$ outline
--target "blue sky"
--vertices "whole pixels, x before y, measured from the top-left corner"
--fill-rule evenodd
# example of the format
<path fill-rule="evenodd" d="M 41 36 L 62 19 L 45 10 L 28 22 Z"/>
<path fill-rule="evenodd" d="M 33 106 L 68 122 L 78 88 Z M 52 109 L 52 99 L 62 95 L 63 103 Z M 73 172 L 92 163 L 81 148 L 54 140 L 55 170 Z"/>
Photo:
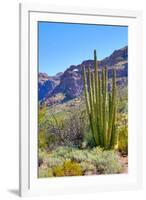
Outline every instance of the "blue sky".
<path fill-rule="evenodd" d="M 38 37 L 39 47 L 38 51 L 39 55 L 39 72 L 45 72 L 50 76 L 54 75 L 59 72 L 63 72 L 66 69 L 71 65 L 75 65 L 80 64 L 83 60 L 93 59 L 93 52 L 95 48 L 97 52 L 98 61 L 108 56 L 116 49 L 122 48 L 128 44 L 128 27 L 112 26 L 97 25 L 79 24 L 56 23 L 44 22 L 39 22 L 38 27 Z"/>

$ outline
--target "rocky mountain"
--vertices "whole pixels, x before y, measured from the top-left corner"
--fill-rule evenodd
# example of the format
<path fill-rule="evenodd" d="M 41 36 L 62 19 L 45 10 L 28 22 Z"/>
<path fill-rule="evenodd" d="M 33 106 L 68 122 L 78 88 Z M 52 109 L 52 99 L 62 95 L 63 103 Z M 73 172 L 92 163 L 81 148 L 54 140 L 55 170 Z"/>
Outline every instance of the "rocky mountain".
<path fill-rule="evenodd" d="M 45 73 L 39 73 L 38 80 L 38 97 L 39 101 L 43 101 L 54 89 L 56 86 L 60 84 L 60 77 L 62 74 L 63 73 L 58 73 L 56 76 L 50 77 Z"/>
<path fill-rule="evenodd" d="M 103 66 L 112 66 L 118 64 L 119 62 L 123 62 L 128 60 L 128 48 L 126 45 L 126 47 L 116 50 L 108 57 L 107 57 L 101 61 L 100 60 L 100 65 Z"/>
<path fill-rule="evenodd" d="M 92 60 L 87 60 L 80 63 L 82 64 L 76 65 L 72 65 L 62 73 L 57 74 L 56 76 L 50 77 L 47 74 L 43 73 L 39 73 L 39 79 L 38 88 L 39 100 L 45 102 L 50 105 L 50 104 L 66 100 L 69 100 L 78 97 L 82 94 L 83 90 L 82 68 L 83 66 L 87 69 L 89 66 L 91 69 L 91 71 L 94 67 L 94 61 Z M 127 45 L 126 47 L 116 50 L 108 57 L 98 62 L 99 67 L 101 70 L 103 66 L 108 68 L 108 77 L 110 78 L 112 75 L 112 67 L 116 68 L 117 84 L 121 86 L 123 88 L 126 83 L 127 85 L 128 67 L 128 49 Z M 57 98 L 59 94 L 63 94 L 63 96 L 61 95 L 61 98 Z"/>

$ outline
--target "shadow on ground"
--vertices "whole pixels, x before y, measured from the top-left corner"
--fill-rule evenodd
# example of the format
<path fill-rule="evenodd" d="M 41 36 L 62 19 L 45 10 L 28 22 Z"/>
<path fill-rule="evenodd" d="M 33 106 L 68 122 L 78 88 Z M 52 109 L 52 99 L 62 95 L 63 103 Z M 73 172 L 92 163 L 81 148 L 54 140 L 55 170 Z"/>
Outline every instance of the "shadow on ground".
<path fill-rule="evenodd" d="M 19 190 L 17 189 L 8 189 L 8 192 L 13 194 L 14 195 L 19 196 Z"/>

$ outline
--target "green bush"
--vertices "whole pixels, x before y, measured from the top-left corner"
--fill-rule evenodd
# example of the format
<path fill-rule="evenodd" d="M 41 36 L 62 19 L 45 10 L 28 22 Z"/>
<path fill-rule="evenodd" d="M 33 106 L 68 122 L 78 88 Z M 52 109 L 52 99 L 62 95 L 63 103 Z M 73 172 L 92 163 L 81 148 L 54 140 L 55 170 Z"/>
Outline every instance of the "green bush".
<path fill-rule="evenodd" d="M 91 132 L 92 131 L 89 131 L 85 133 L 84 137 L 84 141 L 87 146 L 91 148 L 95 147 L 96 145 L 95 141 Z"/>
<path fill-rule="evenodd" d="M 58 146 L 67 145 L 80 147 L 82 144 L 85 131 L 87 124 L 87 117 L 85 112 L 83 109 L 77 110 L 75 110 L 67 111 L 60 115 L 60 111 L 59 113 L 54 112 L 45 106 L 39 107 L 38 122 L 38 142 L 39 148 L 44 148 L 48 150 L 52 150 L 56 148 Z"/>
<path fill-rule="evenodd" d="M 40 167 L 39 170 L 39 178 L 53 177 L 54 175 L 53 176 L 53 172 L 52 168 L 44 168 Z"/>
<path fill-rule="evenodd" d="M 48 169 L 44 169 L 40 167 L 39 170 L 39 178 L 43 178 L 48 177 Z"/>
<path fill-rule="evenodd" d="M 63 117 L 61 120 L 60 117 L 56 114 L 51 114 L 51 117 L 48 123 L 48 129 L 47 136 L 48 134 L 48 139 L 47 139 L 49 142 L 47 142 L 48 146 L 53 143 L 53 144 L 57 143 L 58 147 L 60 145 L 72 145 L 81 146 L 81 143 L 82 145 L 85 129 L 85 116 L 84 111 L 74 111 L 72 112 L 67 114 L 67 116 L 64 120 Z M 50 142 L 50 139 L 49 140 L 50 135 L 53 135 L 57 138 L 53 138 L 56 140 Z"/>
<path fill-rule="evenodd" d="M 122 167 L 118 160 L 118 156 L 116 155 L 114 151 L 103 151 L 103 152 L 100 156 L 96 161 L 96 167 L 99 174 L 113 174 L 120 173 L 122 171 Z"/>
<path fill-rule="evenodd" d="M 82 175 L 82 171 L 81 167 L 78 163 L 68 160 L 65 161 L 63 166 L 64 166 L 65 175 L 68 176 L 81 176 Z"/>
<path fill-rule="evenodd" d="M 57 166 L 63 164 L 64 160 L 62 157 L 58 157 L 48 156 L 48 158 L 46 158 L 46 162 L 48 165 L 48 167 L 52 167 Z"/>
<path fill-rule="evenodd" d="M 55 176 L 80 176 L 82 175 L 82 171 L 81 166 L 77 163 L 70 160 L 65 160 L 63 164 L 64 165 L 57 166 L 53 168 L 53 171 Z"/>
<path fill-rule="evenodd" d="M 40 149 L 45 149 L 47 147 L 46 138 L 45 132 L 42 130 L 41 130 L 38 135 L 38 144 Z"/>
<path fill-rule="evenodd" d="M 53 172 L 54 176 L 58 177 L 63 176 L 65 176 L 65 174 L 64 170 L 63 165 L 61 165 L 53 167 Z"/>
<path fill-rule="evenodd" d="M 76 149 L 77 150 L 72 150 L 68 156 L 68 158 L 72 160 L 72 161 L 79 162 L 85 161 L 87 158 L 87 151 L 86 150 L 82 150 Z"/>
<path fill-rule="evenodd" d="M 126 154 L 127 156 L 128 152 L 128 128 L 127 127 L 123 127 L 119 129 L 119 133 L 118 146 L 119 151 L 123 154 Z"/>
<path fill-rule="evenodd" d="M 128 115 L 125 113 L 120 113 L 118 116 L 117 124 L 118 136 L 118 143 L 117 147 L 119 151 L 123 154 L 126 154 L 127 156 L 128 152 Z"/>
<path fill-rule="evenodd" d="M 40 148 L 38 152 L 39 156 L 39 158 L 43 160 L 43 158 L 44 158 L 48 155 L 46 151 Z"/>
<path fill-rule="evenodd" d="M 52 168 L 48 168 L 48 177 L 53 177 L 54 175 L 53 176 L 53 172 Z"/>
<path fill-rule="evenodd" d="M 84 161 L 80 163 L 80 165 L 82 169 L 84 175 L 90 175 L 98 173 L 97 172 L 96 166 L 95 165 L 90 163 L 91 162 L 88 162 Z"/>
<path fill-rule="evenodd" d="M 56 146 L 57 148 L 59 141 L 58 143 L 59 138 L 54 134 L 50 133 L 47 133 L 46 136 L 46 145 L 47 143 L 46 149 L 49 150 L 53 150 Z"/>
<path fill-rule="evenodd" d="M 68 159 L 68 157 L 72 151 L 73 150 L 72 147 L 66 147 L 68 146 L 65 147 L 61 146 L 57 148 L 53 151 L 52 152 L 52 156 L 55 157 L 63 157 L 63 158 L 67 157 Z"/>
<path fill-rule="evenodd" d="M 125 86 L 126 87 L 121 88 L 121 87 L 118 88 L 117 93 L 117 101 L 118 99 L 117 104 L 117 111 L 120 113 L 128 113 L 128 91 L 127 82 Z"/>

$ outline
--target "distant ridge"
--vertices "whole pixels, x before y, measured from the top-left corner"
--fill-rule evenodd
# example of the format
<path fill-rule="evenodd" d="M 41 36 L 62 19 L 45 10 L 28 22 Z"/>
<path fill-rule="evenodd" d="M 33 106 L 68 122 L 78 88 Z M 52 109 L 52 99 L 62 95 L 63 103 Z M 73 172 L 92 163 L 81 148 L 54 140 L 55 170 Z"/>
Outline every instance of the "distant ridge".
<path fill-rule="evenodd" d="M 46 102 L 49 106 L 50 102 L 56 103 L 57 102 L 52 100 L 56 95 L 60 93 L 64 95 L 64 100 L 69 100 L 78 97 L 82 94 L 83 90 L 82 68 L 84 66 L 85 68 L 90 67 L 92 71 L 94 67 L 94 60 L 86 60 L 81 63 L 82 64 L 76 65 L 72 65 L 63 72 L 59 72 L 54 76 L 50 77 L 45 73 L 39 73 L 38 90 L 38 98 L 40 102 Z M 117 83 L 122 87 L 123 87 L 127 84 L 128 68 L 128 46 L 126 46 L 122 48 L 114 51 L 109 57 L 107 57 L 100 61 L 98 61 L 99 66 L 100 70 L 101 68 L 106 66 L 109 70 L 109 79 L 111 76 L 111 71 L 113 67 L 117 69 L 116 72 L 118 79 Z"/>

